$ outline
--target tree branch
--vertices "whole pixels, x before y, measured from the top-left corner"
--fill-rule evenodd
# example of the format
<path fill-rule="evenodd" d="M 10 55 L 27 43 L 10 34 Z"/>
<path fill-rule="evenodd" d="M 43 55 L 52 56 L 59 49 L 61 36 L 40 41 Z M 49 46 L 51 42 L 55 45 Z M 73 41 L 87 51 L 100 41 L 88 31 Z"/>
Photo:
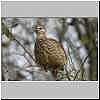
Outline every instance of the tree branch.
<path fill-rule="evenodd" d="M 83 66 L 85 62 L 89 56 L 86 56 L 86 57 L 82 63 L 80 65 L 80 70 L 77 71 L 75 76 L 74 79 L 75 80 L 77 78 L 78 74 L 81 70 L 82 68 L 83 70 Z M 83 71 L 83 73 L 84 73 L 84 72 Z M 82 76 L 83 76 L 83 75 L 82 74 Z"/>

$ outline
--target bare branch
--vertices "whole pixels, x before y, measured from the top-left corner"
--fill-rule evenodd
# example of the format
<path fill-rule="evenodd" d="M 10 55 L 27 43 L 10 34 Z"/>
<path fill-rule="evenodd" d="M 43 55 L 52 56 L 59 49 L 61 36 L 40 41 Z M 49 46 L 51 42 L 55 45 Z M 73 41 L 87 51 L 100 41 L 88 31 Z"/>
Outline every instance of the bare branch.
<path fill-rule="evenodd" d="M 84 64 L 89 56 L 86 56 L 84 60 L 80 65 L 80 69 L 76 72 L 76 76 L 75 74 L 74 80 L 77 78 L 78 74 L 81 70 L 82 69 Z M 83 73 L 84 73 L 84 72 L 83 71 Z"/>

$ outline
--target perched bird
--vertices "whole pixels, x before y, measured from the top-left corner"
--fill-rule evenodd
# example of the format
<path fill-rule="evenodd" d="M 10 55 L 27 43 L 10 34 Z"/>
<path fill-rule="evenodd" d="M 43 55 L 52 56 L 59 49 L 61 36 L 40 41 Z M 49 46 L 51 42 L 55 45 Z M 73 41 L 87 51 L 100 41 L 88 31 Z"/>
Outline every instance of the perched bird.
<path fill-rule="evenodd" d="M 42 69 L 44 69 L 46 71 L 50 70 L 52 73 L 52 74 L 57 81 L 57 75 L 60 68 L 64 66 L 63 65 L 67 64 L 67 57 L 63 48 L 61 44 L 57 41 L 53 39 L 49 38 L 46 37 L 46 33 L 44 27 L 41 25 L 37 25 L 35 29 L 35 30 L 37 37 L 36 39 L 34 53 L 35 53 L 36 63 L 40 65 Z"/>

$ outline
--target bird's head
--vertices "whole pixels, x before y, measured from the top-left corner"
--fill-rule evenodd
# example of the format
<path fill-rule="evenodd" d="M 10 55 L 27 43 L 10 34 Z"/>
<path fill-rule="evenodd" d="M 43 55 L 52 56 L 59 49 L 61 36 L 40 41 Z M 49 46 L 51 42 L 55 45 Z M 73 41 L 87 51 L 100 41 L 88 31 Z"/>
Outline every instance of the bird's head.
<path fill-rule="evenodd" d="M 35 31 L 37 35 L 41 34 L 45 34 L 45 30 L 43 26 L 41 25 L 37 25 L 35 29 Z"/>
<path fill-rule="evenodd" d="M 45 32 L 46 34 L 45 28 L 41 25 L 36 25 L 34 29 L 34 30 L 36 34 L 38 39 L 45 38 L 46 37 L 45 34 L 46 36 Z"/>

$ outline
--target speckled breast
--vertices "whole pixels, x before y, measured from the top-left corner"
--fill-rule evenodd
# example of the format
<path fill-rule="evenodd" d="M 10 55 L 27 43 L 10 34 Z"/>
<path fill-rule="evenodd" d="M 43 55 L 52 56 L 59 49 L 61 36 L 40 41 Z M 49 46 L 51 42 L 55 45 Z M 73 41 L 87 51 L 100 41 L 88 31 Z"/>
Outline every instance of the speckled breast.
<path fill-rule="evenodd" d="M 67 63 L 67 58 L 63 48 L 60 44 L 60 43 L 52 39 L 39 39 L 41 40 L 36 40 L 35 47 L 35 57 L 38 64 L 45 66 L 58 66 L 63 65 Z"/>

